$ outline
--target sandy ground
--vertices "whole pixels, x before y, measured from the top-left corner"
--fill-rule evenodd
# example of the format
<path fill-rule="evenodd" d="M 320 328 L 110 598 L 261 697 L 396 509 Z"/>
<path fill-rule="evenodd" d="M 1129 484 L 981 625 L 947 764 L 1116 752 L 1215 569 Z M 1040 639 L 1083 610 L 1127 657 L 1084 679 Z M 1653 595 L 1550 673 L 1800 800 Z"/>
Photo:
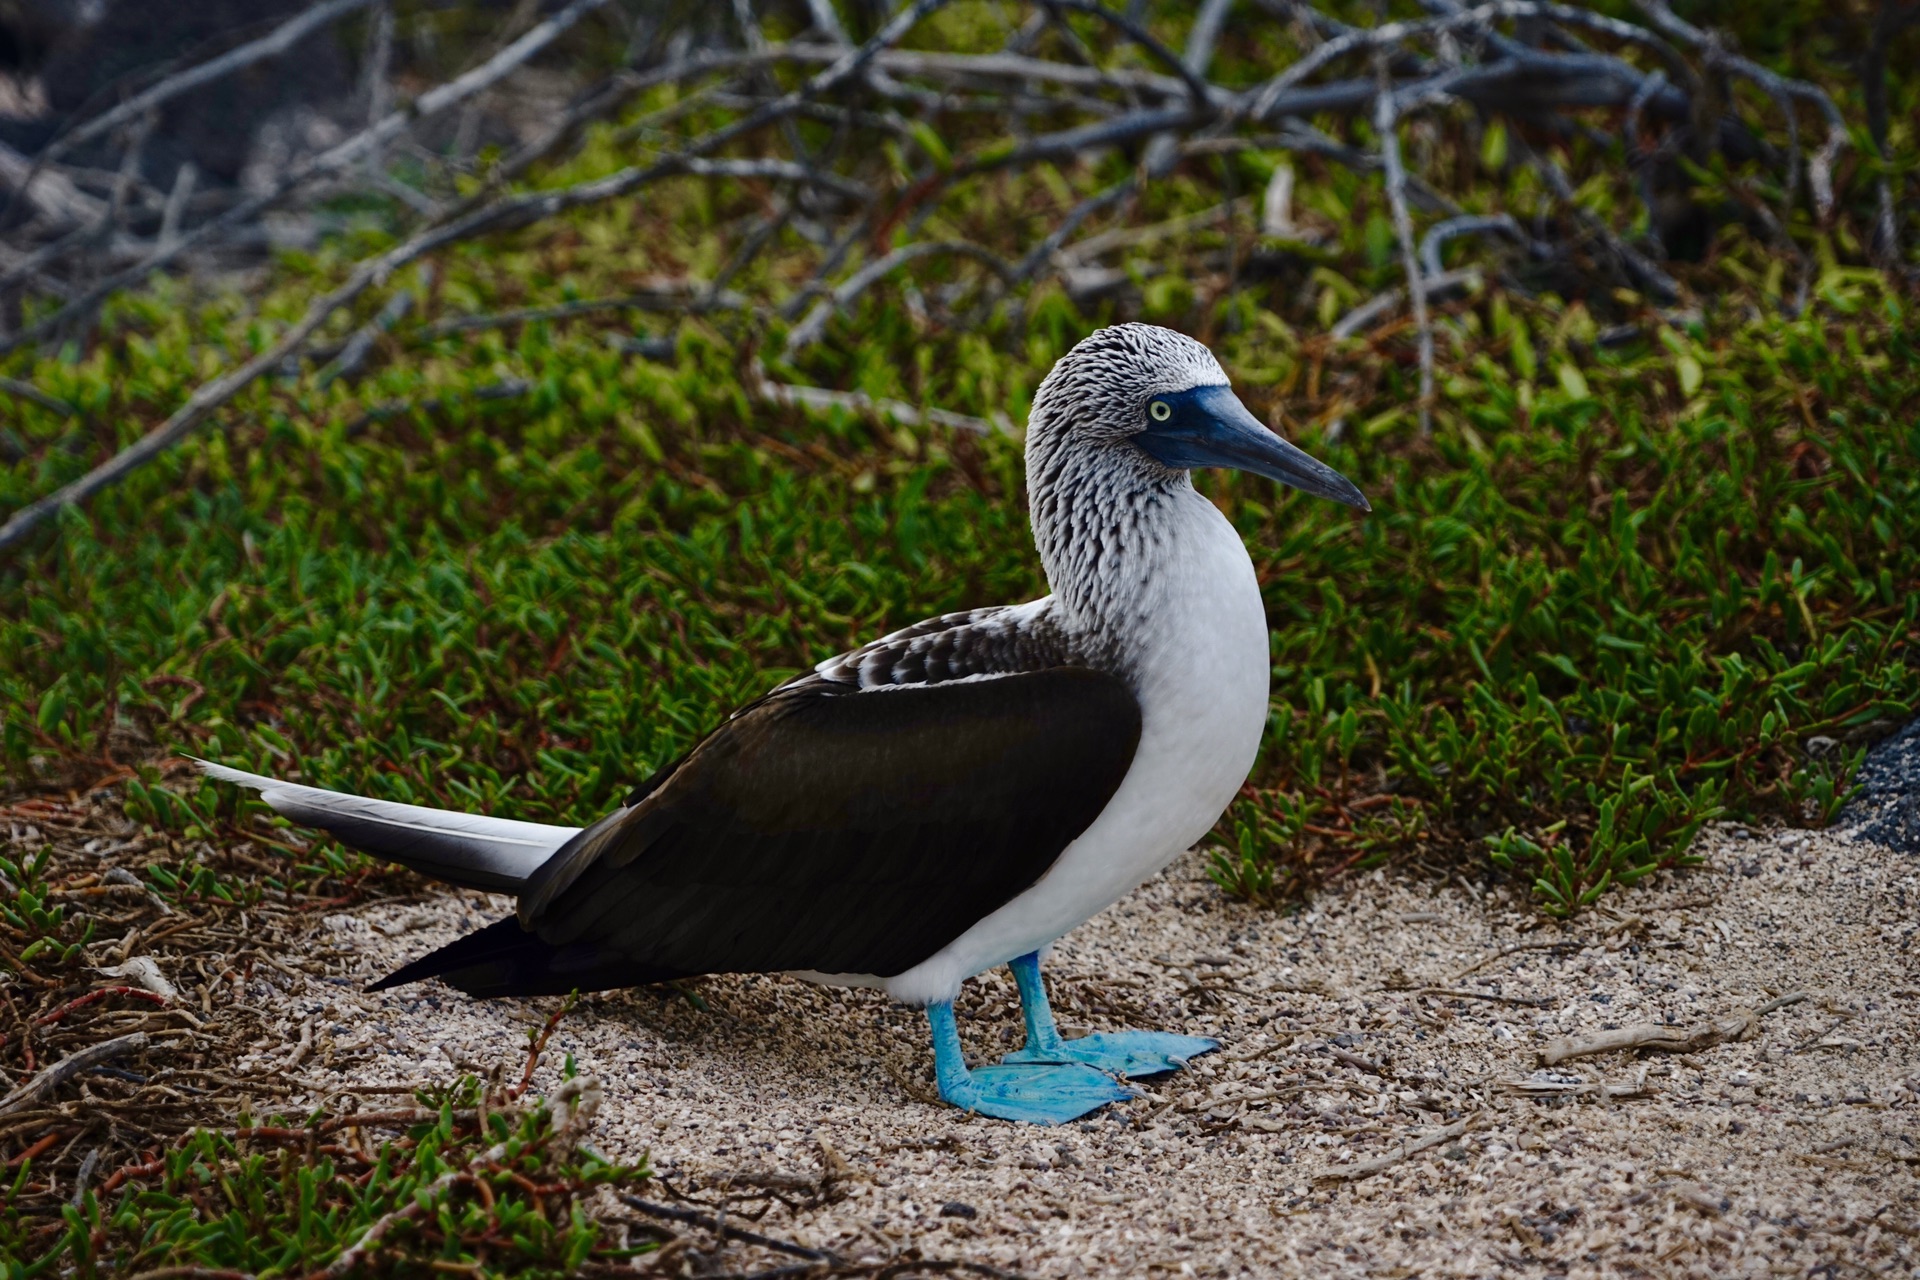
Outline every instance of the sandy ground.
<path fill-rule="evenodd" d="M 1719 829 L 1701 838 L 1708 866 L 1609 896 L 1603 909 L 1565 929 L 1465 881 L 1370 874 L 1286 915 L 1225 900 L 1193 854 L 1059 945 L 1047 971 L 1066 1031 L 1129 1025 L 1213 1034 L 1225 1047 L 1124 1105 L 1069 1126 L 1042 1130 L 964 1115 L 935 1103 L 922 1016 L 876 997 L 767 976 L 699 983 L 699 1002 L 650 990 L 590 997 L 560 1026 L 553 1043 L 608 1090 L 591 1141 L 610 1156 L 649 1156 L 674 1193 L 728 1206 L 733 1221 L 847 1256 L 973 1258 L 1034 1275 L 1914 1275 L 1920 1263 L 1920 859 L 1838 835 Z M 504 899 L 454 894 L 328 918 L 288 961 L 300 977 L 264 969 L 248 993 L 287 1029 L 235 1065 L 292 1083 L 287 1103 L 344 1105 L 343 1092 L 520 1062 L 527 1033 L 557 1001 L 470 1002 L 436 983 L 368 996 L 360 983 L 506 909 Z M 1808 998 L 1765 1015 L 1752 1037 L 1681 1055 L 1603 1054 L 1542 1070 L 1537 1054 L 1554 1038 L 1635 1023 L 1695 1024 L 1802 991 Z M 1020 1022 L 1005 971 L 969 983 L 960 1020 L 970 1053 L 989 1059 L 1015 1044 Z M 1367 1178 L 1328 1177 L 1440 1131 L 1453 1134 Z M 748 1272 L 783 1259 L 739 1244 L 694 1268 Z M 535 1088 L 552 1088 L 560 1059 L 551 1054 Z"/>

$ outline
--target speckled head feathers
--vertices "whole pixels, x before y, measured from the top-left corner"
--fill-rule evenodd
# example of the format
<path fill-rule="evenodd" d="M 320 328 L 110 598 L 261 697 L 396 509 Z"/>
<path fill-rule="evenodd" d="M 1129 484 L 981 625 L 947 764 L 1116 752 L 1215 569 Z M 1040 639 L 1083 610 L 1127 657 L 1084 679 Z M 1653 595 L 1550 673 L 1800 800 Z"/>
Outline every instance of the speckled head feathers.
<path fill-rule="evenodd" d="M 1129 438 L 1147 426 L 1146 407 L 1150 397 L 1210 385 L 1227 385 L 1229 380 L 1213 354 L 1198 341 L 1170 329 L 1140 323 L 1126 323 L 1097 330 L 1077 344 L 1055 364 L 1036 392 L 1028 427 L 1029 450 L 1038 436 L 1043 449 L 1065 437 L 1080 443 L 1105 443 Z"/>
<path fill-rule="evenodd" d="M 1192 338 L 1158 326 L 1129 323 L 1101 329 L 1086 337 L 1056 363 L 1035 394 L 1026 432 L 1027 484 L 1035 543 L 1057 596 L 1086 616 L 1136 595 L 1139 575 L 1152 573 L 1156 559 L 1146 551 L 1181 492 L 1192 493 L 1188 471 L 1163 466 L 1132 442 L 1148 425 L 1148 404 L 1153 398 L 1207 386 L 1226 386 L 1229 380 L 1212 353 Z"/>

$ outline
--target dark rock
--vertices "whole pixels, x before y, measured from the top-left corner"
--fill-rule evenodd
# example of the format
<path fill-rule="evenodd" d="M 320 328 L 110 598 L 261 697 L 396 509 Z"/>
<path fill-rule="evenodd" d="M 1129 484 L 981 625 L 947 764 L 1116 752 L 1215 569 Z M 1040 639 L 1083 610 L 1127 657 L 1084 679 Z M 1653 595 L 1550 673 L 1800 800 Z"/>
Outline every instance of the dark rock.
<path fill-rule="evenodd" d="M 1852 828 L 1854 836 L 1880 843 L 1906 853 L 1920 854 L 1920 720 L 1916 720 L 1870 750 L 1854 780 L 1863 790 L 1841 814 L 1838 825 Z"/>
<path fill-rule="evenodd" d="M 966 1219 L 973 1219 L 977 1217 L 977 1210 L 971 1205 L 958 1201 L 949 1201 L 943 1205 L 938 1215 L 942 1217 L 954 1217 Z"/>

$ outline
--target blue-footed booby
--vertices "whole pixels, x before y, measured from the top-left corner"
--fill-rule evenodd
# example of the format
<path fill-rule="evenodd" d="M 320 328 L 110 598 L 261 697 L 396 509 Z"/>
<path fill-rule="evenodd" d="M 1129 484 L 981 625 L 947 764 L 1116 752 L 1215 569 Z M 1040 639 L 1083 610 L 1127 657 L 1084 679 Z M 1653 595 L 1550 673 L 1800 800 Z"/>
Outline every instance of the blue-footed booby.
<path fill-rule="evenodd" d="M 1057 1124 L 1133 1094 L 1122 1080 L 1172 1070 L 1218 1044 L 1202 1037 L 1130 1030 L 1063 1039 L 1049 1010 L 1039 967 L 1042 951 L 1163 868 L 1210 830 L 1249 774 L 1267 716 L 1270 668 L 1266 619 L 1255 571 L 1238 532 L 1190 482 L 1193 468 L 1235 467 L 1359 509 L 1370 508 L 1354 484 L 1270 431 L 1242 405 L 1210 351 L 1166 328 L 1125 323 L 1094 332 L 1058 361 L 1035 393 L 1024 442 L 1032 531 L 1052 594 L 1024 604 L 992 606 L 926 620 L 829 659 L 731 715 L 687 753 L 633 789 L 619 808 L 583 830 L 463 814 L 355 797 L 206 764 L 213 776 L 259 789 L 273 809 L 361 849 L 450 883 L 517 895 L 517 912 L 400 968 L 374 989 L 436 977 L 478 997 L 615 988 L 725 972 L 784 972 L 824 983 L 876 987 L 927 1012 L 940 1096 L 957 1106 L 1012 1120 Z M 967 1067 L 951 1004 L 964 981 L 998 965 L 1010 965 L 1023 1003 L 1028 1043 L 995 1066 Z"/>

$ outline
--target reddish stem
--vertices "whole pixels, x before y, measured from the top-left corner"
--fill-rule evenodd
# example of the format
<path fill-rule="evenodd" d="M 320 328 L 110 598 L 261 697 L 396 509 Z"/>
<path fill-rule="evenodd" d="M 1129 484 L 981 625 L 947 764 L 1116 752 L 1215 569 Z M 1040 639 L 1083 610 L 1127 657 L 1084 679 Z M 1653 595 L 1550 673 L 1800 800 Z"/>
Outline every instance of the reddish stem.
<path fill-rule="evenodd" d="M 103 1196 L 115 1190 L 127 1180 L 131 1178 L 152 1176 L 162 1171 L 165 1166 L 165 1156 L 157 1156 L 148 1163 L 124 1166 L 113 1173 L 101 1184 L 100 1193 Z"/>
<path fill-rule="evenodd" d="M 61 1019 L 67 1014 L 94 1003 L 98 1003 L 111 995 L 127 995 L 147 1000 L 163 1007 L 168 1003 L 165 997 L 142 988 L 122 985 L 97 989 L 78 998 L 35 1020 L 35 1026 L 46 1026 Z"/>
<path fill-rule="evenodd" d="M 554 1031 L 565 1016 L 571 1011 L 574 1001 L 570 998 L 552 1014 L 530 1047 L 529 1053 L 521 1079 L 517 1086 L 508 1091 L 509 1098 L 518 1100 L 530 1086 L 536 1067 Z"/>
<path fill-rule="evenodd" d="M 29 1147 L 18 1156 L 8 1161 L 6 1167 L 13 1168 L 46 1152 L 60 1140 L 61 1135 L 57 1131 L 49 1133 Z"/>

